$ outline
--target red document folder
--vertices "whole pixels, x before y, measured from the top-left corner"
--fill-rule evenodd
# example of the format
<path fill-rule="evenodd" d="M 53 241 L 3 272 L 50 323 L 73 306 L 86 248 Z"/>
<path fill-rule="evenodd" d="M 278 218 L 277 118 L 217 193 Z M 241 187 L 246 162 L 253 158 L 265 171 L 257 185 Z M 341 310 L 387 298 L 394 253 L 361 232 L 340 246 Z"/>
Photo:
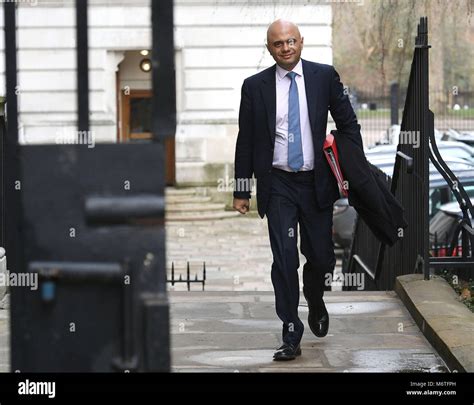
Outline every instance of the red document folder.
<path fill-rule="evenodd" d="M 339 189 L 340 195 L 347 198 L 348 196 L 348 192 L 347 187 L 342 174 L 339 163 L 339 159 L 337 150 L 336 143 L 334 136 L 330 133 L 326 137 L 323 147 L 324 154 L 333 173 L 336 179 Z"/>

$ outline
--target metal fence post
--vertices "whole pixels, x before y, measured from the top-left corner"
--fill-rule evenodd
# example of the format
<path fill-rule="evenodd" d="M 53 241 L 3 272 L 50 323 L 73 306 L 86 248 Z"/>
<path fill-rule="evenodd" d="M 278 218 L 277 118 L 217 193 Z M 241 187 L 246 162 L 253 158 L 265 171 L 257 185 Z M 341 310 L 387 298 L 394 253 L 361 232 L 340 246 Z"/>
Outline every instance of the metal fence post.
<path fill-rule="evenodd" d="M 398 125 L 399 121 L 398 108 L 399 110 L 399 84 L 400 83 L 394 82 L 390 85 L 390 98 L 391 120 L 391 125 Z"/>
<path fill-rule="evenodd" d="M 78 126 L 78 141 L 80 144 L 80 137 L 82 132 L 84 136 L 88 136 L 87 132 L 89 131 L 89 85 L 88 40 L 88 0 L 76 0 L 76 42 L 77 50 L 76 54 L 77 68 L 77 88 L 82 90 L 77 92 Z"/>

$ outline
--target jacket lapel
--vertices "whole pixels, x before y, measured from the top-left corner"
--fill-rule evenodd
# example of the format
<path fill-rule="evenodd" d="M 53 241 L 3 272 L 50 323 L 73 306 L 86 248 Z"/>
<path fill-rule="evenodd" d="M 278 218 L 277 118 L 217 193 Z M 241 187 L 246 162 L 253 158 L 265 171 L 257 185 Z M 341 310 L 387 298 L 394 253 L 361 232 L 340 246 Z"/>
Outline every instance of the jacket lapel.
<path fill-rule="evenodd" d="M 268 130 L 270 134 L 272 145 L 273 145 L 275 140 L 276 110 L 276 81 L 275 79 L 276 65 L 275 65 L 265 71 L 265 75 L 262 80 L 261 90 L 264 103 L 267 115 L 267 122 Z"/>
<path fill-rule="evenodd" d="M 317 67 L 313 65 L 302 59 L 304 79 L 305 81 L 305 87 L 307 103 L 310 123 L 313 135 L 315 132 L 315 128 L 317 108 L 318 81 L 317 78 Z"/>

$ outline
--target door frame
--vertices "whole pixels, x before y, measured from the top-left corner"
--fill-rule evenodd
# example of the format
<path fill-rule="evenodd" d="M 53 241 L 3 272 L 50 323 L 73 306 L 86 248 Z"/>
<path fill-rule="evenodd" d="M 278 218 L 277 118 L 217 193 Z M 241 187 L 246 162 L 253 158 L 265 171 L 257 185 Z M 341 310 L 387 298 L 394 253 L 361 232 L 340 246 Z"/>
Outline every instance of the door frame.
<path fill-rule="evenodd" d="M 118 142 L 123 143 L 135 140 L 144 140 L 151 139 L 152 133 L 136 133 L 131 136 L 130 131 L 130 100 L 134 98 L 152 98 L 153 95 L 152 90 L 144 89 L 130 89 L 127 95 L 124 90 L 119 88 L 118 109 L 120 115 L 117 120 L 118 126 Z M 165 178 L 167 186 L 174 186 L 176 182 L 175 153 L 175 136 L 171 137 L 167 137 L 164 142 L 165 150 Z M 119 82 L 119 76 L 117 75 L 118 84 Z"/>

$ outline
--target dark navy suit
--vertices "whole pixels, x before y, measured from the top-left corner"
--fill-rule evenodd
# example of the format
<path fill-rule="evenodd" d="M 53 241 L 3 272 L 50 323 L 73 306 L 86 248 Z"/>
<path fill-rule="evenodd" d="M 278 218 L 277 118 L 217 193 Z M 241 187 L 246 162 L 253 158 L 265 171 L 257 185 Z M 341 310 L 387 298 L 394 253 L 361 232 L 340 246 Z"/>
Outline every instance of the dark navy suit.
<path fill-rule="evenodd" d="M 261 217 L 267 216 L 271 246 L 273 255 L 272 278 L 276 299 L 276 311 L 283 323 L 283 342 L 298 344 L 303 332 L 303 324 L 298 316 L 299 290 L 297 270 L 299 266 L 297 246 L 297 227 L 300 227 L 301 250 L 307 261 L 303 269 L 303 290 L 306 298 L 316 304 L 322 300 L 325 274 L 334 272 L 335 259 L 332 238 L 332 205 L 339 196 L 337 184 L 323 155 L 323 144 L 326 136 L 327 116 L 330 111 L 339 133 L 351 138 L 361 146 L 360 126 L 337 73 L 332 66 L 302 60 L 305 87 L 314 151 L 314 171 L 292 173 L 272 168 L 276 127 L 276 65 L 246 79 L 243 83 L 239 116 L 239 131 L 236 145 L 235 162 L 235 185 L 234 198 L 250 198 L 250 189 L 241 186 L 251 184 L 252 174 L 256 179 L 258 212 Z"/>

